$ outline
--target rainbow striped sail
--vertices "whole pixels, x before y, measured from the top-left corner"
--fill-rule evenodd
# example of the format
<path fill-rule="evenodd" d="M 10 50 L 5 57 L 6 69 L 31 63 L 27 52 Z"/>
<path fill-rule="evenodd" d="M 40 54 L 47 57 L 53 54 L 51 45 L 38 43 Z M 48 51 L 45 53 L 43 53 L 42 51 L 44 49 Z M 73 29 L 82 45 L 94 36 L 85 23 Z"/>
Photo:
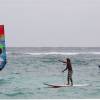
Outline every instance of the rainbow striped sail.
<path fill-rule="evenodd" d="M 4 29 L 4 25 L 0 25 L 0 70 L 1 70 L 5 67 L 6 63 L 6 54 L 5 41 Z"/>

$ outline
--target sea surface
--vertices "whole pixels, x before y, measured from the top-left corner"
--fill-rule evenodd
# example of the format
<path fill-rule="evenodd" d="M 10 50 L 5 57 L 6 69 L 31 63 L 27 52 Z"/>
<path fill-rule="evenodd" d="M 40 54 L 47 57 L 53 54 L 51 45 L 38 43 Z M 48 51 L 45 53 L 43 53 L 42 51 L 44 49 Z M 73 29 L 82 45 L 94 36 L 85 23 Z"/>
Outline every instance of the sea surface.
<path fill-rule="evenodd" d="M 5 68 L 0 72 L 0 99 L 49 99 L 68 99 L 72 98 L 77 99 L 96 99 L 100 98 L 100 68 L 98 67 L 100 64 L 100 48 L 81 48 L 75 47 L 77 48 L 71 47 L 72 48 L 56 47 L 44 47 L 32 48 L 27 47 L 21 48 L 16 47 L 14 48 L 11 47 L 7 48 L 7 64 Z M 61 72 L 66 66 L 62 64 L 62 63 L 57 60 L 61 59 L 62 60 L 66 58 L 70 58 L 72 63 L 73 71 L 73 78 L 74 84 L 88 84 L 88 86 L 77 87 L 73 87 L 53 88 L 49 88 L 43 83 L 54 84 L 66 84 L 67 82 L 67 70 L 63 73 Z"/>

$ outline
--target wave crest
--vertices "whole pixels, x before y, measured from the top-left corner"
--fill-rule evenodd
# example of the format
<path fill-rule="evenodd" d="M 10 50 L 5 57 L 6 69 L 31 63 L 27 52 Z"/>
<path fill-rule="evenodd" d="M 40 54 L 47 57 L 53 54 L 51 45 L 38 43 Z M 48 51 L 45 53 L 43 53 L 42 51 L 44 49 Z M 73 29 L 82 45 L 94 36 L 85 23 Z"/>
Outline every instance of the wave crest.
<path fill-rule="evenodd" d="M 33 55 L 74 55 L 85 54 L 89 54 L 100 55 L 100 52 L 51 52 L 39 53 L 34 53 L 28 52 L 30 53 L 26 53 L 24 54 Z"/>
<path fill-rule="evenodd" d="M 80 53 L 70 52 L 47 52 L 45 53 L 26 53 L 24 54 L 35 55 L 76 55 Z"/>

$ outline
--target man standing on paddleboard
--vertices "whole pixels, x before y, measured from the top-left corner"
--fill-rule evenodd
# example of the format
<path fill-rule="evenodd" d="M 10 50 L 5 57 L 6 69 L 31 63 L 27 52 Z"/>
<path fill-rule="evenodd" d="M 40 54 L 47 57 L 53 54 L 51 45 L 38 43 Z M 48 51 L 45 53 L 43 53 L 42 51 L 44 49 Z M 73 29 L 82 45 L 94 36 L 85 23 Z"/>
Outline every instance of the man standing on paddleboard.
<path fill-rule="evenodd" d="M 71 83 L 71 87 L 73 84 L 72 76 L 73 72 L 71 62 L 69 58 L 65 58 L 67 59 L 65 61 L 59 60 L 57 60 L 65 64 L 66 64 L 66 68 L 61 72 L 63 72 L 67 70 L 68 70 L 68 74 L 67 78 L 68 84 L 66 85 L 70 85 L 70 81 Z"/>

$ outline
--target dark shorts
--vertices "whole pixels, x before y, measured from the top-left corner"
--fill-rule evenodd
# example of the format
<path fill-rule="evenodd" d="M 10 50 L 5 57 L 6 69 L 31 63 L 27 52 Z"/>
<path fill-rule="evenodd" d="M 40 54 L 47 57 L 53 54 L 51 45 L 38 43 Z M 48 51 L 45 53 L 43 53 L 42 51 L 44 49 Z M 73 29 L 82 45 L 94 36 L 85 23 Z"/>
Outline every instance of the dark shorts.
<path fill-rule="evenodd" d="M 73 71 L 68 71 L 68 78 L 72 78 Z"/>

